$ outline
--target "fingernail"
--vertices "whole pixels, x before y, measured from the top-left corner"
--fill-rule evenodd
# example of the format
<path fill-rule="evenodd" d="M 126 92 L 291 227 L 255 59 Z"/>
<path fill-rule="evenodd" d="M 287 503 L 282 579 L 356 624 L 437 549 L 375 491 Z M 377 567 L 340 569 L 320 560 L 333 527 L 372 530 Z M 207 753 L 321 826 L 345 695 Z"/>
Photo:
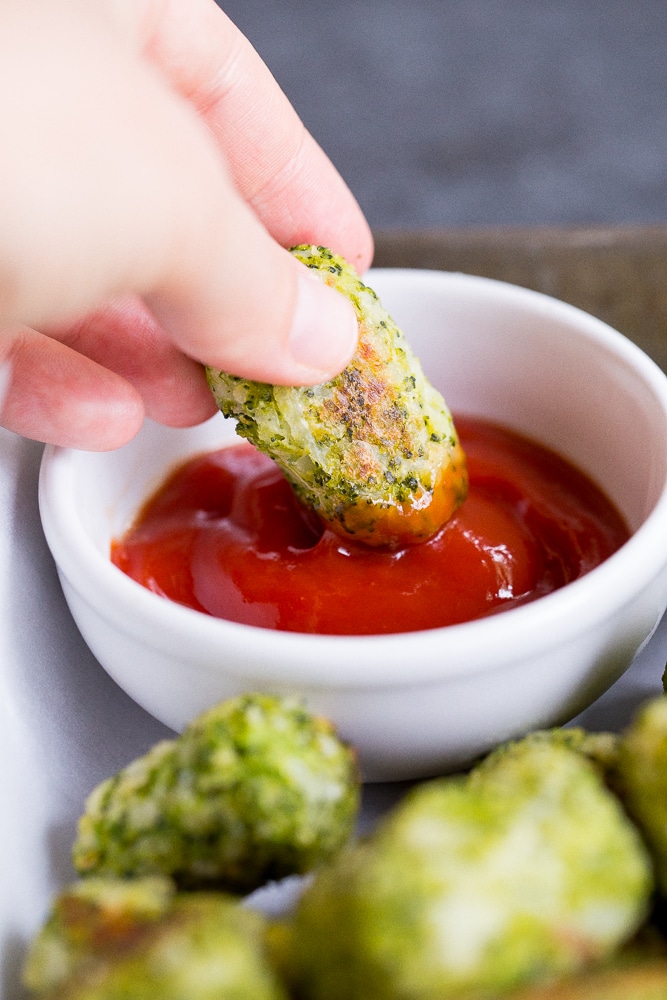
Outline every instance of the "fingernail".
<path fill-rule="evenodd" d="M 332 377 L 344 368 L 355 351 L 358 337 L 358 325 L 354 309 L 344 296 L 304 270 L 298 277 L 296 304 L 289 341 L 289 347 L 293 360 L 322 380 Z"/>

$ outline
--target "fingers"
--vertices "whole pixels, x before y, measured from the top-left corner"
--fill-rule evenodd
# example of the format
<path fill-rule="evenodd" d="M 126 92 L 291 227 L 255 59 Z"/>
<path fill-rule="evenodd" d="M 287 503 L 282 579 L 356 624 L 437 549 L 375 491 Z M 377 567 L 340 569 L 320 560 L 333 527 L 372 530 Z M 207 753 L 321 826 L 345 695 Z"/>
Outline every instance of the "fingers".
<path fill-rule="evenodd" d="M 284 246 L 310 242 L 329 246 L 363 272 L 370 265 L 373 253 L 372 235 L 358 204 L 334 166 L 302 124 L 295 111 L 252 46 L 212 0 L 152 0 L 137 6 L 136 0 L 124 0 L 136 18 L 138 8 L 143 14 L 138 28 L 146 52 L 198 110 L 211 130 L 220 149 L 225 150 L 236 188 L 277 242 Z M 305 80 L 304 85 L 326 85 Z"/>
<path fill-rule="evenodd" d="M 207 385 L 202 366 L 177 349 L 139 300 L 129 295 L 109 303 L 77 322 L 61 328 L 51 326 L 43 332 L 125 379 L 141 396 L 147 417 L 169 426 L 180 427 L 193 425 L 210 417 L 217 409 Z"/>
<path fill-rule="evenodd" d="M 6 0 L 0 7 L 0 133 L 12 155 L 0 158 L 0 321 L 13 324 L 15 334 L 4 344 L 12 359 L 12 380 L 1 418 L 6 425 L 28 436 L 83 447 L 113 447 L 135 434 L 144 413 L 178 426 L 204 419 L 212 410 L 200 366 L 209 363 L 237 374 L 267 382 L 302 384 L 326 381 L 345 366 L 356 346 L 357 326 L 350 304 L 315 279 L 280 244 L 325 242 L 364 268 L 371 261 L 372 243 L 366 223 L 344 182 L 304 128 L 252 48 L 210 0 L 114 0 L 92 5 L 82 0 L 55 0 L 46 6 L 33 0 Z M 153 316 L 118 307 L 119 294 L 141 297 Z"/>
<path fill-rule="evenodd" d="M 90 450 L 106 450 L 125 444 L 137 433 L 145 415 L 168 426 L 188 426 L 205 420 L 217 410 L 200 365 L 178 351 L 137 300 L 128 298 L 113 302 L 74 325 L 49 328 L 48 337 L 24 326 L 0 332 L 0 423 L 9 429 L 24 436 L 59 445 Z"/>
<path fill-rule="evenodd" d="M 196 226 L 196 213 L 192 210 L 171 235 L 171 259 L 165 258 L 160 282 L 145 291 L 144 298 L 156 317 L 183 351 L 204 362 L 248 378 L 281 384 L 313 384 L 328 380 L 348 363 L 356 347 L 358 332 L 356 317 L 348 301 L 315 278 L 286 251 L 279 247 L 269 236 L 231 186 L 215 185 L 198 188 L 205 199 L 200 208 L 207 221 Z"/>
<path fill-rule="evenodd" d="M 28 26 L 31 44 L 27 44 L 25 18 L 3 23 L 3 58 L 0 62 L 0 93 L 10 93 L 13 78 L 22 81 L 20 90 L 0 106 L 0 133 L 18 136 L 13 155 L 0 160 L 0 315 L 37 329 L 85 314 L 124 290 L 140 294 L 177 346 L 196 360 L 265 381 L 300 383 L 324 381 L 347 364 L 356 344 L 356 324 L 351 307 L 340 296 L 302 276 L 305 269 L 274 241 L 237 190 L 210 133 L 187 103 L 166 87 L 155 71 L 136 59 L 107 24 L 96 19 L 96 9 L 73 3 L 62 9 L 41 8 Z"/>
<path fill-rule="evenodd" d="M 229 242 L 219 252 L 232 251 L 222 266 L 230 276 L 223 304 L 216 295 L 210 302 L 214 313 L 223 310 L 238 333 L 220 352 L 218 335 L 208 319 L 200 316 L 193 325 L 192 309 L 165 301 L 176 286 L 172 283 L 148 300 L 175 336 L 184 333 L 183 348 L 231 372 L 266 381 L 290 383 L 317 383 L 333 376 L 348 362 L 356 344 L 356 329 L 348 309 L 320 285 L 316 290 L 284 254 L 268 247 L 255 224 L 256 218 L 283 247 L 309 241 L 333 247 L 362 271 L 371 264 L 373 250 L 371 233 L 358 205 L 337 171 L 303 126 L 296 113 L 251 45 L 211 0 L 156 0 L 143 6 L 144 15 L 140 30 L 145 50 L 201 114 L 225 155 L 241 201 L 227 206 L 228 232 L 245 233 L 242 250 Z M 280 335 L 273 352 L 266 334 L 272 327 Z M 204 279 L 202 270 L 191 279 Z M 216 284 L 214 275 L 205 287 Z"/>
<path fill-rule="evenodd" d="M 131 439 L 140 428 L 144 415 L 144 408 L 140 394 L 124 379 L 60 343 L 25 327 L 2 331 L 0 350 L 3 360 L 3 373 L 9 375 L 0 407 L 0 420 L 3 426 L 26 437 L 55 444 L 92 450 L 106 450 L 118 447 Z"/>

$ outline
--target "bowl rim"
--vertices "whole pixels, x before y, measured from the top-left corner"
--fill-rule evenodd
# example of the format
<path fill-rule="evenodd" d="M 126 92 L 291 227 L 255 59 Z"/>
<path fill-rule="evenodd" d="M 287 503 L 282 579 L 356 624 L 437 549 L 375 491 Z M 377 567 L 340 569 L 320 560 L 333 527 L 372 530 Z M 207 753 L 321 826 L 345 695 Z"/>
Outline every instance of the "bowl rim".
<path fill-rule="evenodd" d="M 39 507 L 45 536 L 63 582 L 68 582 L 80 595 L 95 594 L 95 611 L 128 633 L 170 655 L 181 649 L 200 657 L 199 669 L 239 675 L 244 669 L 239 664 L 252 664 L 253 677 L 280 684 L 305 683 L 312 687 L 337 689 L 397 687 L 487 672 L 522 661 L 544 648 L 544 635 L 553 636 L 555 624 L 559 624 L 558 645 L 565 645 L 600 621 L 614 615 L 658 578 L 667 564 L 667 545 L 656 545 L 657 539 L 667 541 L 667 479 L 648 517 L 619 550 L 585 576 L 533 602 L 473 621 L 416 632 L 347 636 L 285 632 L 214 618 L 167 600 L 145 589 L 106 559 L 84 531 L 75 532 L 70 502 L 77 451 L 48 444 L 44 450 L 39 473 Z M 667 376 L 637 345 L 599 319 L 571 305 L 532 290 L 493 279 L 425 269 L 386 268 L 369 274 L 406 280 L 473 283 L 481 292 L 512 296 L 530 308 L 559 314 L 587 337 L 604 342 L 646 382 L 667 418 Z M 446 657 L 424 655 L 433 642 L 445 649 Z M 511 657 L 505 652 L 511 637 Z"/>

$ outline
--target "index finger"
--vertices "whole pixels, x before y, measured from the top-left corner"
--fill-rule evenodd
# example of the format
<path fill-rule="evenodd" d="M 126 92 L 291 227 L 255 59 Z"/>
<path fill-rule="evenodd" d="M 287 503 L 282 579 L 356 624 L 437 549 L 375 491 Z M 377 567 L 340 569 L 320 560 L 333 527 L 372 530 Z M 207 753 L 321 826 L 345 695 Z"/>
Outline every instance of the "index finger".
<path fill-rule="evenodd" d="M 307 242 L 328 245 L 362 272 L 370 265 L 373 253 L 372 234 L 358 204 L 333 164 L 308 132 L 270 72 L 249 42 L 212 0 L 146 0 L 137 7 L 136 0 L 128 0 L 134 16 L 141 17 L 136 29 L 144 52 L 199 111 L 227 159 L 236 187 L 275 240 L 284 246 Z"/>

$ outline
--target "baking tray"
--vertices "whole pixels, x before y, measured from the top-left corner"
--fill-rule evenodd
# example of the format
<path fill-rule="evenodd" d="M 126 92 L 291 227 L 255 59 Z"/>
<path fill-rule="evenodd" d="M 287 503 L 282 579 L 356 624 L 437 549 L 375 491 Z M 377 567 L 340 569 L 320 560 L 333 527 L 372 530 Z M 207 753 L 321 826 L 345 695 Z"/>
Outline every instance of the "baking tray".
<path fill-rule="evenodd" d="M 386 231 L 377 233 L 374 266 L 423 268 L 465 272 L 510 282 L 552 295 L 594 314 L 632 339 L 667 372 L 667 225 L 637 226 L 463 229 L 418 231 Z"/>

